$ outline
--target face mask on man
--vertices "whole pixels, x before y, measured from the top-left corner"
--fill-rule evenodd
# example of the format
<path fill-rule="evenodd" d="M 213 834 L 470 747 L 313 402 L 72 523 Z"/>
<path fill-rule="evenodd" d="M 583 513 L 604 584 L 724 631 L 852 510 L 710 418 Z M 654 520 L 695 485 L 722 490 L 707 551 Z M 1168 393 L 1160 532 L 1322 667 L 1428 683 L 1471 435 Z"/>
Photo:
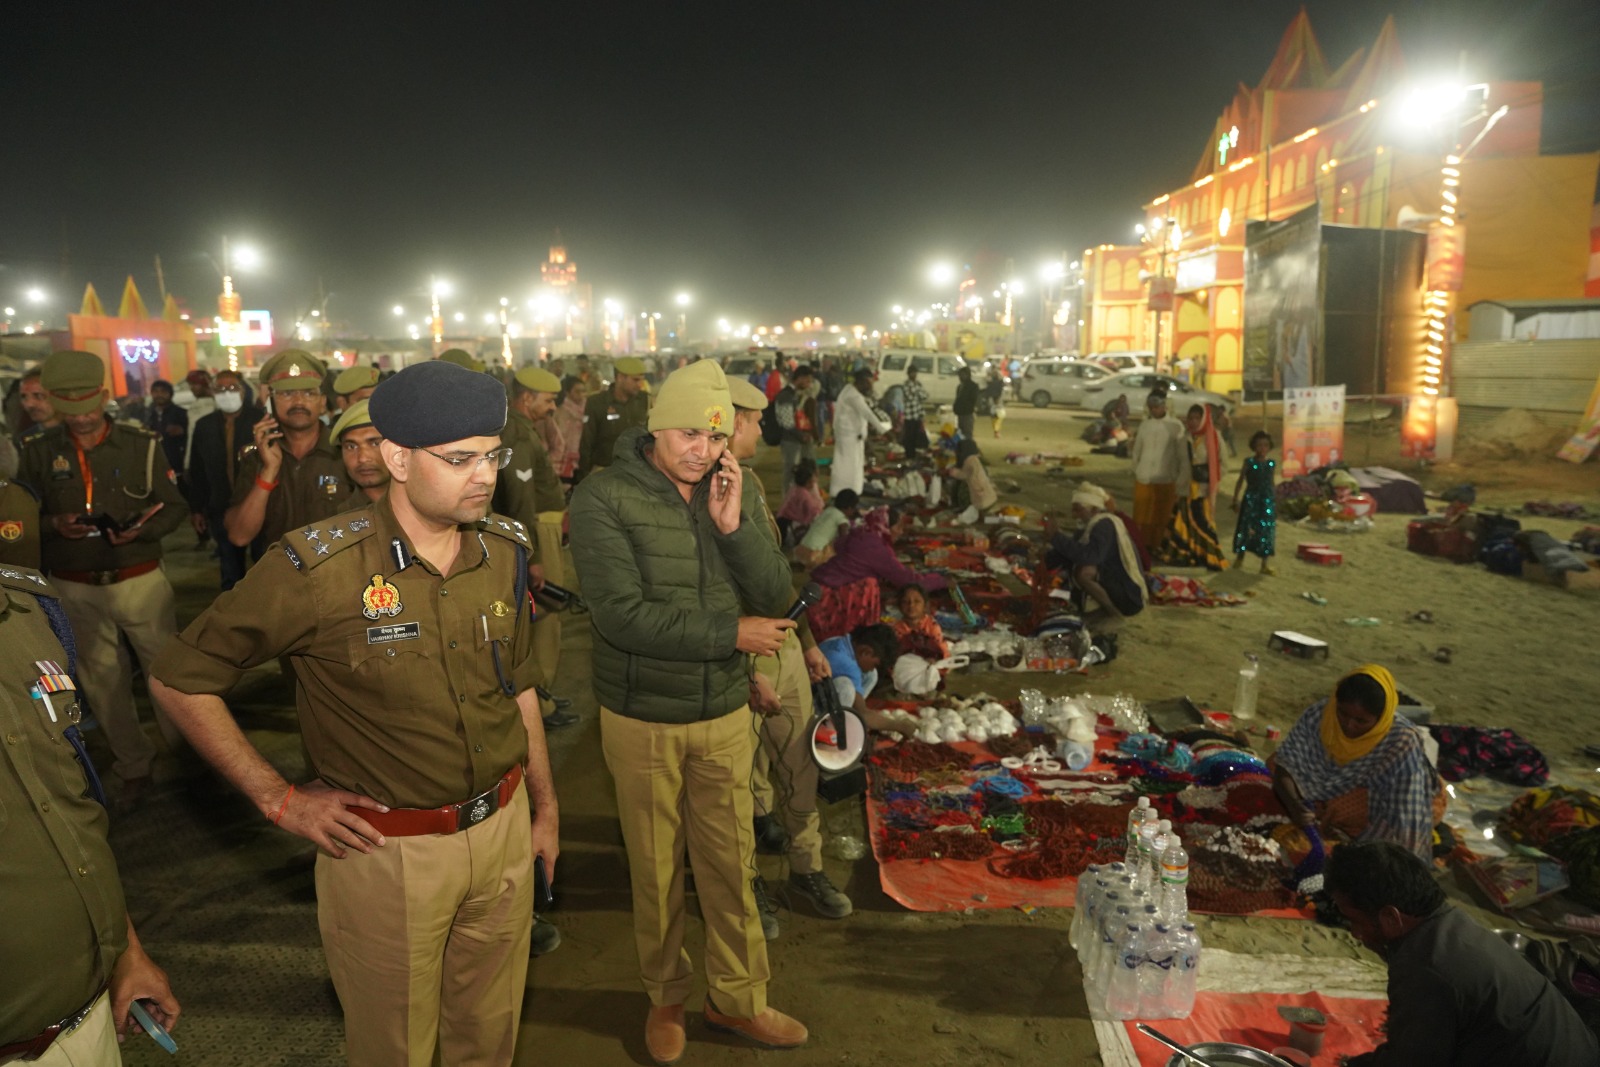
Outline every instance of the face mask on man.
<path fill-rule="evenodd" d="M 216 408 L 225 413 L 236 413 L 242 409 L 243 398 L 241 393 L 234 391 L 220 391 L 215 396 Z"/>

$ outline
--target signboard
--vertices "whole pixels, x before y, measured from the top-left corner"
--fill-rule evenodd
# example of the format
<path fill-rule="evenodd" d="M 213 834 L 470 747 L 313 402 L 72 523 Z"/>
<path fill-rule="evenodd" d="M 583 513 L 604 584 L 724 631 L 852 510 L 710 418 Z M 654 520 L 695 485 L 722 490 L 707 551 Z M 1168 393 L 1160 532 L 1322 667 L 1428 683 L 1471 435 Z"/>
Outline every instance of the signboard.
<path fill-rule="evenodd" d="M 1218 253 L 1214 250 L 1178 259 L 1176 267 L 1176 291 L 1181 292 L 1189 292 L 1210 287 L 1216 283 L 1218 264 Z"/>
<path fill-rule="evenodd" d="M 1460 291 L 1464 274 L 1465 255 L 1464 251 L 1465 225 L 1459 222 L 1449 226 L 1436 222 L 1429 226 L 1427 237 L 1425 274 L 1426 278 L 1425 289 L 1432 291 Z"/>
<path fill-rule="evenodd" d="M 159 360 L 161 345 L 159 340 L 139 338 L 117 339 L 115 343 L 122 361 L 130 366 L 135 366 L 143 362 L 153 364 Z"/>
<path fill-rule="evenodd" d="M 1159 276 L 1152 276 L 1149 281 L 1149 310 L 1157 312 L 1164 312 L 1172 310 L 1174 302 L 1174 281 L 1171 277 Z"/>
<path fill-rule="evenodd" d="M 238 322 L 218 321 L 218 342 L 226 347 L 235 348 L 269 346 L 273 343 L 271 314 L 265 310 L 245 310 L 240 312 Z"/>
<path fill-rule="evenodd" d="M 1246 239 L 1243 374 L 1243 389 L 1252 392 L 1309 387 L 1321 379 L 1321 302 L 1320 285 L 1321 227 L 1318 205 L 1314 204 L 1278 223 L 1250 223 Z"/>
<path fill-rule="evenodd" d="M 1339 461 L 1344 455 L 1345 386 L 1304 387 L 1284 389 L 1281 475 L 1285 478 L 1295 477 Z"/>

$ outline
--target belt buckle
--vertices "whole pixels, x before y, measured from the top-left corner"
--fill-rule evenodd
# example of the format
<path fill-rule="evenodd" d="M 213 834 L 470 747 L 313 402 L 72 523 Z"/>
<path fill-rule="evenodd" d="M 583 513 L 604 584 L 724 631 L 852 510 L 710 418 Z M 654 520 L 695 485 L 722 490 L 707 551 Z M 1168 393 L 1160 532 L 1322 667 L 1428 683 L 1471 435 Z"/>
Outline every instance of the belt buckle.
<path fill-rule="evenodd" d="M 94 572 L 94 584 L 101 586 L 108 586 L 117 582 L 118 572 L 114 570 L 103 570 Z"/>
<path fill-rule="evenodd" d="M 484 821 L 498 810 L 498 783 L 484 793 L 458 805 L 456 832 L 462 832 Z"/>

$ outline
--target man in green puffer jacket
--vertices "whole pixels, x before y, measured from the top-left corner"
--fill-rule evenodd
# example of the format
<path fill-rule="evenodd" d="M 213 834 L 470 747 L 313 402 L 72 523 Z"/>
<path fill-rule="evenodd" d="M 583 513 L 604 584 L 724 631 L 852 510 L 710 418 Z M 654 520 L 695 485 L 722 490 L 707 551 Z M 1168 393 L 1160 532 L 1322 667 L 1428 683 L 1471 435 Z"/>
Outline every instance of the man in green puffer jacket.
<path fill-rule="evenodd" d="M 706 929 L 707 1024 L 770 1047 L 796 1047 L 808 1039 L 805 1026 L 766 1005 L 768 962 L 750 874 L 755 869 L 750 772 L 756 733 L 748 705 L 752 655 L 773 656 L 795 624 L 781 617 L 792 597 L 789 567 L 774 543 L 753 523 L 741 522 L 743 472 L 726 448 L 735 412 L 720 366 L 706 359 L 675 371 L 663 384 L 645 429 L 632 429 L 619 438 L 612 464 L 580 483 L 570 507 L 573 556 L 594 627 L 593 684 L 600 707 L 603 750 L 615 784 L 620 820 L 629 859 L 636 944 L 651 1005 L 645 1028 L 646 1046 L 656 1063 L 673 1063 L 685 1045 L 683 1005 L 692 988 L 692 967 L 684 948 L 684 851 L 687 843 Z"/>

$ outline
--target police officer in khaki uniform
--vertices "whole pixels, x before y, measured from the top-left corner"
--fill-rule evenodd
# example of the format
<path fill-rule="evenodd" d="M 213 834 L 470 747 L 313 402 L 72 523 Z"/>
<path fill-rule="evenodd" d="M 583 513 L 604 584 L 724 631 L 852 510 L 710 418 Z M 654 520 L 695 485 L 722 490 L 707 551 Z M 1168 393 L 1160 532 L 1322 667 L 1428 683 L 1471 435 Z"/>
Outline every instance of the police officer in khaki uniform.
<path fill-rule="evenodd" d="M 0 563 L 36 569 L 40 568 L 40 510 L 37 496 L 26 486 L 13 480 L 20 461 L 15 446 L 10 437 L 0 436 Z"/>
<path fill-rule="evenodd" d="M 41 380 L 63 422 L 27 443 L 18 476 L 40 495 L 43 523 L 42 559 L 72 622 L 77 641 L 80 674 L 90 709 L 105 731 L 114 759 L 112 769 L 123 782 L 122 803 L 131 805 L 149 784 L 155 747 L 140 726 L 133 699 L 131 665 L 120 644 L 125 636 L 147 672 L 157 653 L 176 630 L 173 588 L 161 568 L 161 538 L 185 522 L 188 508 L 157 437 L 141 427 L 113 422 L 105 413 L 105 367 L 99 357 L 87 352 L 63 351 L 46 358 Z M 156 719 L 169 743 L 177 737 L 159 712 Z"/>
<path fill-rule="evenodd" d="M 286 531 L 335 515 L 354 487 L 348 479 L 342 459 L 320 418 L 327 404 L 321 392 L 323 366 L 315 357 L 298 349 L 287 349 L 272 357 L 262 369 L 261 384 L 270 391 L 269 413 L 253 426 L 254 450 L 244 457 L 235 476 L 233 497 L 225 516 L 228 540 L 238 547 L 248 546 L 259 536 L 266 545 L 281 540 Z"/>
<path fill-rule="evenodd" d="M 115 861 L 107 839 L 108 819 L 66 733 L 77 722 L 82 708 L 72 685 L 70 660 L 54 631 L 67 625 L 53 587 L 36 570 L 0 565 L 0 737 L 0 813 L 0 895 L 11 917 L 0 925 L 0 960 L 5 961 L 5 978 L 0 983 L 0 1063 L 19 1061 L 51 1067 L 120 1063 L 117 1035 L 139 1030 L 127 1017 L 131 1000 L 149 998 L 152 1018 L 170 1030 L 181 1010 L 164 973 L 145 953 L 128 918 Z"/>
<path fill-rule="evenodd" d="M 357 487 L 343 502 L 340 512 L 368 506 L 384 496 L 391 478 L 381 454 L 382 435 L 372 426 L 368 401 L 364 397 L 347 407 L 330 430 L 330 439 L 339 448 L 348 477 Z"/>
<path fill-rule="evenodd" d="M 380 372 L 376 367 L 369 365 L 357 365 L 342 370 L 334 379 L 332 386 L 336 405 L 339 411 L 347 410 L 353 404 L 370 397 L 380 380 Z"/>
<path fill-rule="evenodd" d="M 525 564 L 532 537 L 517 521 L 487 513 L 499 469 L 510 454 L 500 444 L 507 397 L 497 381 L 431 360 L 408 368 L 380 385 L 368 405 L 392 479 L 388 493 L 371 507 L 298 527 L 174 641 L 153 668 L 152 691 L 194 746 L 252 800 L 268 820 L 319 845 L 315 882 L 325 954 L 345 1015 L 348 1056 L 352 1065 L 431 1065 L 437 1047 L 445 1064 L 505 1064 L 513 1055 L 528 960 L 536 855 L 554 880 L 558 848 L 556 803 L 534 686 L 543 680 L 533 650 Z M 221 699 L 247 670 L 282 654 L 295 664 L 301 728 L 315 778 L 291 785 L 250 745 Z"/>
<path fill-rule="evenodd" d="M 546 581 L 565 586 L 567 579 L 562 550 L 562 532 L 566 503 L 564 490 L 554 471 L 546 445 L 536 423 L 551 416 L 561 382 L 547 370 L 527 366 L 514 375 L 508 422 L 501 441 L 513 450 L 512 462 L 496 488 L 496 509 L 523 522 L 536 536 L 529 570 L 533 589 L 540 589 Z M 561 619 L 556 612 L 542 614 L 535 626 L 535 652 L 547 677 L 554 680 L 558 666 L 561 637 Z M 548 730 L 577 723 L 579 717 L 564 710 L 570 702 L 558 699 L 543 720 Z"/>
<path fill-rule="evenodd" d="M 649 414 L 649 399 L 644 390 L 647 369 L 643 361 L 636 357 L 621 357 L 614 362 L 615 376 L 610 389 L 595 392 L 586 403 L 584 423 L 580 439 L 580 458 L 574 481 L 580 480 L 593 471 L 611 465 L 615 444 L 625 430 L 637 426 L 646 426 Z"/>
<path fill-rule="evenodd" d="M 464 350 L 459 348 L 452 348 L 440 353 L 436 358 L 441 361 L 448 362 L 472 371 L 481 373 L 486 372 L 487 368 L 485 363 Z"/>

